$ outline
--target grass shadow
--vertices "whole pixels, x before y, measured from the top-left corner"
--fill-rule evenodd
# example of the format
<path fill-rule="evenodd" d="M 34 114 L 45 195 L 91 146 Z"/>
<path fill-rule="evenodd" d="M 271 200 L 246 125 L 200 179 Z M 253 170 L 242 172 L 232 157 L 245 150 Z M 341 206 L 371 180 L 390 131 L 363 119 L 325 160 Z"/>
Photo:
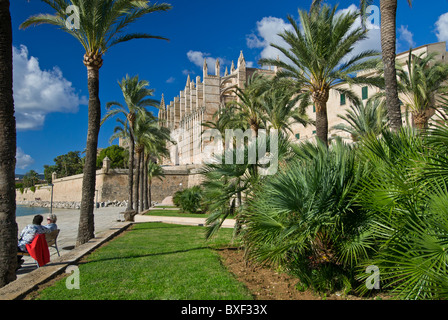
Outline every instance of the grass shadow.
<path fill-rule="evenodd" d="M 167 252 L 152 253 L 140 255 L 132 255 L 124 257 L 105 258 L 86 261 L 81 261 L 77 264 L 79 265 L 86 265 L 92 263 L 120 260 L 134 259 L 159 256 L 164 256 L 172 254 L 184 253 L 193 251 L 210 249 L 210 248 L 206 246 L 202 246 L 200 247 L 192 248 L 188 249 L 171 251 Z"/>

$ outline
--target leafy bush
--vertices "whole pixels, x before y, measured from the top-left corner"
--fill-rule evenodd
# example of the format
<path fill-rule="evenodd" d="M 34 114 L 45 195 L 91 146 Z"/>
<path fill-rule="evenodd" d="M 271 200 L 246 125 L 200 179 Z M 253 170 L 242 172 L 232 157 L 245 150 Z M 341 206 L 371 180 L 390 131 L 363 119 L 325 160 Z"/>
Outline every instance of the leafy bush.
<path fill-rule="evenodd" d="M 376 254 L 361 267 L 365 269 L 365 265 L 376 265 L 380 270 L 381 287 L 387 289 L 401 299 L 446 299 L 448 295 L 448 282 L 446 276 L 448 272 L 448 207 L 447 174 L 448 162 L 445 156 L 448 148 L 448 140 L 436 138 L 435 131 L 429 131 L 427 136 L 421 136 L 418 131 L 403 128 L 399 133 L 383 132 L 381 139 L 367 139 L 364 143 L 363 158 L 375 164 L 373 173 L 365 182 L 365 190 L 359 194 L 359 203 L 370 212 L 372 231 L 378 244 Z M 444 133 L 448 138 L 448 128 L 437 128 L 439 134 Z M 359 274 L 363 280 L 367 275 Z"/>
<path fill-rule="evenodd" d="M 201 210 L 202 204 L 203 194 L 203 190 L 198 186 L 193 186 L 193 187 L 185 189 L 181 191 L 176 192 L 173 197 L 173 203 L 183 211 L 189 213 L 203 213 L 203 210 Z"/>
<path fill-rule="evenodd" d="M 266 180 L 251 199 L 245 216 L 246 226 L 243 238 L 250 258 L 263 263 L 282 265 L 299 278 L 303 287 L 320 291 L 351 290 L 355 282 L 354 274 L 358 264 L 370 255 L 372 240 L 365 211 L 355 203 L 356 188 L 364 175 L 368 173 L 365 167 L 358 165 L 356 151 L 338 140 L 328 148 L 322 144 L 304 143 L 295 149 L 297 158 L 276 175 Z"/>

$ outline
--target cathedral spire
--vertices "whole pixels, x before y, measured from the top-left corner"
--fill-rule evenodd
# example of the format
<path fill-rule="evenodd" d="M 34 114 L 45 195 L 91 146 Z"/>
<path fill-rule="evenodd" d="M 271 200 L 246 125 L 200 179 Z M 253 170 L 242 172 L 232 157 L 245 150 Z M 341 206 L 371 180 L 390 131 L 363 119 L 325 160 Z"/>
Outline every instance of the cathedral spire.
<path fill-rule="evenodd" d="M 220 76 L 220 63 L 219 59 L 216 60 L 215 69 L 215 74 L 216 76 Z"/>
<path fill-rule="evenodd" d="M 164 94 L 162 93 L 160 104 L 160 108 L 161 110 L 165 110 L 165 105 Z"/>
<path fill-rule="evenodd" d="M 240 51 L 240 55 L 238 59 L 238 63 L 237 67 L 239 68 L 244 65 L 245 67 L 246 63 L 245 58 L 244 59 L 243 51 Z"/>
<path fill-rule="evenodd" d="M 203 72 L 204 78 L 207 74 L 208 76 L 208 68 L 206 58 L 204 58 L 203 68 Z"/>

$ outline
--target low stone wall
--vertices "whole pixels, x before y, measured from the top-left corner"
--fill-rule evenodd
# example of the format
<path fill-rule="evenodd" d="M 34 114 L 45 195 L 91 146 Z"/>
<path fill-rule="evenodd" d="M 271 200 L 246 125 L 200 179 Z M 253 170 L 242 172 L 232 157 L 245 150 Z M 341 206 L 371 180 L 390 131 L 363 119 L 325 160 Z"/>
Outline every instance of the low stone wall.
<path fill-rule="evenodd" d="M 53 208 L 60 209 L 80 209 L 81 203 L 82 202 L 69 201 L 65 202 L 53 202 Z M 16 204 L 20 205 L 24 205 L 33 207 L 37 207 L 50 208 L 52 202 L 48 201 L 33 200 L 35 201 L 16 201 Z M 98 207 L 127 207 L 128 200 L 123 201 L 114 201 L 98 202 Z"/>
<path fill-rule="evenodd" d="M 203 176 L 199 174 L 199 167 L 194 165 L 186 166 L 169 166 L 163 167 L 165 176 L 161 181 L 158 177 L 153 179 L 151 190 L 151 202 L 161 203 L 166 198 L 173 195 L 177 191 L 200 184 Z M 126 206 L 122 203 L 127 203 L 128 199 L 128 169 L 103 169 L 96 172 L 96 189 L 95 202 L 100 203 L 100 206 L 109 206 L 116 202 L 120 206 Z M 78 209 L 81 201 L 82 191 L 82 182 L 83 174 L 56 179 L 53 180 L 53 207 L 69 208 Z M 23 193 L 16 189 L 16 202 L 25 204 L 32 203 L 38 203 L 42 206 L 50 206 L 52 187 L 48 185 L 37 185 L 34 192 L 29 188 L 25 188 Z"/>

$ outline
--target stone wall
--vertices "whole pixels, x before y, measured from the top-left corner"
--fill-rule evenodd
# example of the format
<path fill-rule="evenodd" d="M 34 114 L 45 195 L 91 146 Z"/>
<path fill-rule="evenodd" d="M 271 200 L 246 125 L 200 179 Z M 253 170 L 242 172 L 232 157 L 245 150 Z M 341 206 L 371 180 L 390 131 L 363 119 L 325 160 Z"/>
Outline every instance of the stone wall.
<path fill-rule="evenodd" d="M 200 184 L 201 178 L 203 176 L 198 173 L 198 166 L 192 165 L 184 166 L 163 166 L 164 170 L 165 178 L 162 180 L 155 178 L 152 184 L 152 189 L 151 193 L 152 197 L 151 201 L 154 201 L 160 203 L 168 196 L 173 196 L 175 192 Z"/>
<path fill-rule="evenodd" d="M 127 170 L 110 169 L 106 171 L 102 169 L 96 171 L 96 190 L 98 190 L 95 196 L 95 200 L 99 202 L 112 201 L 116 200 L 123 201 L 128 199 L 128 192 L 127 187 L 128 183 L 127 178 Z M 82 195 L 82 182 L 83 174 L 71 176 L 53 180 L 53 202 L 80 202 Z M 51 186 L 47 185 L 37 185 L 34 192 L 29 188 L 25 188 L 23 195 L 18 189 L 16 192 L 16 201 L 33 201 L 37 200 L 46 201 L 51 201 Z"/>
<path fill-rule="evenodd" d="M 161 203 L 166 197 L 173 196 L 175 192 L 201 183 L 201 176 L 198 172 L 198 167 L 193 165 L 189 166 L 182 166 L 164 167 L 165 177 L 161 179 L 155 178 L 152 184 L 152 197 L 151 201 Z M 120 169 L 103 169 L 97 171 L 96 180 L 96 190 L 95 201 L 102 202 L 124 201 L 128 199 L 128 170 Z M 70 202 L 79 203 L 81 200 L 82 180 L 83 174 L 56 179 L 53 179 L 53 202 L 58 202 L 65 203 Z M 18 190 L 16 192 L 16 202 L 27 202 L 38 201 L 47 202 L 51 201 L 51 186 L 45 185 L 37 185 L 34 192 L 26 187 L 23 194 Z"/>

